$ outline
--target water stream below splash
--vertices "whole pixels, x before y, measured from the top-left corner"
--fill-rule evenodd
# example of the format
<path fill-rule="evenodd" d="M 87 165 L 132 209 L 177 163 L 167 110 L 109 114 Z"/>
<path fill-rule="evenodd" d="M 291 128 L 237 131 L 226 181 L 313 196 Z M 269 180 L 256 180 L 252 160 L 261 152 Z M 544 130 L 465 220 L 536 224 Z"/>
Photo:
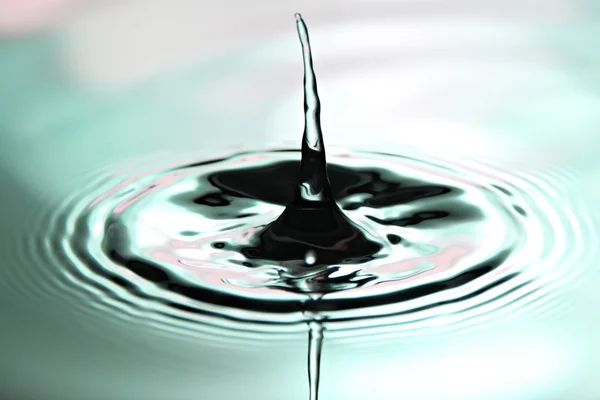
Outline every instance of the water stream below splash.
<path fill-rule="evenodd" d="M 49 219 L 48 249 L 56 254 L 72 288 L 75 283 L 102 300 L 111 311 L 141 313 L 151 326 L 177 326 L 180 332 L 225 332 L 229 335 L 270 334 L 301 326 L 308 335 L 308 370 L 310 400 L 318 399 L 320 361 L 324 335 L 337 332 L 357 332 L 384 325 L 394 326 L 396 335 L 409 335 L 425 331 L 430 327 L 456 329 L 476 321 L 489 321 L 518 309 L 541 307 L 557 295 L 559 287 L 582 277 L 595 253 L 584 250 L 585 237 L 593 237 L 586 209 L 561 188 L 560 178 L 512 172 L 489 163 L 449 155 L 445 157 L 328 147 L 328 164 L 319 120 L 320 108 L 307 30 L 300 16 L 295 16 L 304 57 L 305 125 L 301 151 L 283 146 L 237 149 L 202 158 L 182 159 L 134 171 L 94 179 Z"/>

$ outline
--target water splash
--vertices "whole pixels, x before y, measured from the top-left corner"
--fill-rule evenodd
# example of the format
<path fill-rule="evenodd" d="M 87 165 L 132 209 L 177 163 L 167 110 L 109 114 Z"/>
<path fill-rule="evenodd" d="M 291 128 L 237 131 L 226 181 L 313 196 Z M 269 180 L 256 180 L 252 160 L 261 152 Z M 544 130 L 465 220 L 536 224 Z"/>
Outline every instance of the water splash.
<path fill-rule="evenodd" d="M 277 219 L 256 236 L 256 240 L 249 242 L 241 248 L 235 249 L 246 257 L 261 263 L 268 261 L 276 261 L 316 268 L 321 268 L 340 263 L 372 257 L 382 247 L 374 241 L 367 239 L 359 226 L 354 223 L 341 211 L 334 198 L 329 181 L 323 138 L 320 123 L 320 106 L 307 29 L 300 15 L 296 14 L 298 34 L 302 47 L 304 63 L 304 99 L 305 125 L 301 148 L 301 160 L 295 193 L 283 212 Z M 313 264 L 305 263 L 307 253 L 312 254 Z M 327 288 L 312 287 L 309 291 L 326 291 Z M 274 182 L 280 178 L 274 177 Z"/>
<path fill-rule="evenodd" d="M 29 235 L 19 247 L 20 265 L 45 265 L 23 285 L 24 277 L 14 271 L 6 276 L 7 290 L 35 289 L 36 296 L 64 296 L 93 306 L 95 315 L 137 323 L 141 326 L 229 345 L 239 340 L 258 340 L 306 331 L 306 323 L 321 315 L 329 337 L 350 336 L 359 341 L 363 332 L 390 332 L 396 337 L 414 337 L 425 333 L 471 329 L 522 313 L 547 312 L 564 287 L 573 287 L 596 265 L 597 249 L 585 245 L 598 234 L 592 219 L 594 211 L 574 197 L 566 188 L 562 171 L 514 172 L 500 163 L 451 155 L 436 157 L 423 150 L 408 153 L 407 148 L 362 150 L 328 147 L 331 196 L 368 241 L 380 247 L 369 256 L 328 264 L 315 252 L 309 256 L 305 242 L 296 260 L 270 260 L 242 250 L 252 249 L 259 236 L 296 197 L 300 152 L 283 145 L 205 155 L 192 154 L 190 162 L 178 157 L 171 163 L 156 162 L 155 167 L 122 171 L 113 166 L 84 181 L 62 205 L 41 216 L 31 225 L 48 230 Z M 321 300 L 304 305 L 311 293 L 323 293 Z"/>

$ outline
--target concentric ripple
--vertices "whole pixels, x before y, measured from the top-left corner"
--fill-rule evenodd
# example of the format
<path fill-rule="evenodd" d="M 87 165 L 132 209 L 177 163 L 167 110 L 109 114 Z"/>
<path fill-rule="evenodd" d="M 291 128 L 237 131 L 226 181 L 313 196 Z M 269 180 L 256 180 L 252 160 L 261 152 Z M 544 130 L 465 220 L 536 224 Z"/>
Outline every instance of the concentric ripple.
<path fill-rule="evenodd" d="M 345 213 L 380 249 L 371 257 L 322 266 L 308 254 L 304 260 L 277 262 L 249 257 L 243 250 L 256 241 L 262 229 L 280 215 L 291 194 L 299 164 L 299 152 L 282 146 L 259 149 L 232 149 L 207 157 L 193 157 L 136 168 L 114 174 L 104 174 L 92 180 L 54 214 L 43 252 L 49 251 L 59 258 L 68 281 L 91 294 L 112 311 L 152 315 L 156 325 L 172 325 L 195 331 L 219 329 L 272 333 L 304 330 L 306 321 L 318 317 L 331 332 L 393 325 L 396 331 L 406 333 L 441 325 L 436 320 L 451 329 L 476 319 L 487 319 L 516 310 L 542 310 L 563 287 L 582 279 L 590 265 L 589 254 L 581 248 L 592 227 L 584 207 L 571 201 L 552 177 L 509 173 L 481 161 L 446 159 L 423 154 L 406 155 L 333 148 L 329 150 L 329 173 L 336 200 Z"/>

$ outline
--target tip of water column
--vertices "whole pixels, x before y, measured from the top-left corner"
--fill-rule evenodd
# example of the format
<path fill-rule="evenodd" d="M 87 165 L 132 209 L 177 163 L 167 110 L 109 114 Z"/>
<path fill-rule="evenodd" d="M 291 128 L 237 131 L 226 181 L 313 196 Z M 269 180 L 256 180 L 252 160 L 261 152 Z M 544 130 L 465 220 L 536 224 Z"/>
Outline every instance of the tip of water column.
<path fill-rule="evenodd" d="M 302 21 L 302 17 L 300 13 L 295 13 L 295 17 L 297 22 L 298 22 Z"/>

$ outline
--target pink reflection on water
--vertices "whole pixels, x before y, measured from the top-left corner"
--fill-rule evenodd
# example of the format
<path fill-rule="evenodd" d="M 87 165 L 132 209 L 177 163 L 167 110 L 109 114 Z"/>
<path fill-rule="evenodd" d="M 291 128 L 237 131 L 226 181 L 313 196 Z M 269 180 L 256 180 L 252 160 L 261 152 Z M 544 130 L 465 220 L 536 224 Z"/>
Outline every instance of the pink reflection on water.
<path fill-rule="evenodd" d="M 124 180 L 117 185 L 112 188 L 98 197 L 92 202 L 88 208 L 88 211 L 104 200 L 130 184 L 140 177 L 141 173 L 140 175 L 130 177 L 130 178 Z"/>
<path fill-rule="evenodd" d="M 164 251 L 156 250 L 149 253 L 151 259 L 163 261 L 176 267 L 185 270 L 187 275 L 193 277 L 200 286 L 217 288 L 215 287 L 231 286 L 225 281 L 242 281 L 247 284 L 255 283 L 256 287 L 241 286 L 235 285 L 235 291 L 241 295 L 252 295 L 252 293 L 257 293 L 273 294 L 273 290 L 264 286 L 264 278 L 260 276 L 255 276 L 245 267 L 230 264 L 216 263 L 212 263 L 206 260 L 195 260 L 180 258 L 168 251 Z"/>
<path fill-rule="evenodd" d="M 434 274 L 438 274 L 449 269 L 464 256 L 470 253 L 468 248 L 460 246 L 451 246 L 432 256 L 426 256 L 403 260 L 398 262 L 385 265 L 376 268 L 376 273 L 383 275 L 386 273 L 395 273 L 404 271 L 407 272 L 419 269 L 419 264 L 423 262 L 430 262 L 436 265 L 434 269 L 427 270 L 417 275 L 410 276 L 401 280 L 404 282 L 410 282 Z"/>
<path fill-rule="evenodd" d="M 198 248 L 201 246 L 200 245 L 194 242 L 188 241 L 177 240 L 173 240 L 169 243 L 175 248 Z"/>
<path fill-rule="evenodd" d="M 348 290 L 357 296 L 365 296 L 374 291 L 385 291 L 387 288 L 397 290 L 403 287 L 412 287 L 438 275 L 445 276 L 444 273 L 449 271 L 456 267 L 466 258 L 474 253 L 483 244 L 483 240 L 478 238 L 466 236 L 464 237 L 456 237 L 452 239 L 452 243 L 433 243 L 443 249 L 437 253 L 430 256 L 426 256 L 409 258 L 396 262 L 369 269 L 364 273 L 374 273 L 385 279 L 386 275 L 390 277 L 387 281 L 381 282 L 374 286 L 366 286 Z M 470 285 L 455 289 L 458 293 L 468 293 L 471 289 Z M 434 268 L 423 268 L 420 264 L 424 262 L 433 263 Z M 498 275 L 507 270 L 505 268 L 499 268 Z M 491 275 L 486 275 L 486 279 L 491 279 Z M 399 278 L 393 279 L 394 275 L 399 275 Z M 402 271 L 407 274 L 404 277 Z"/>
<path fill-rule="evenodd" d="M 240 232 L 233 236 L 234 239 L 238 241 L 245 242 L 247 242 L 251 240 L 257 233 L 261 232 L 264 228 L 264 226 L 255 226 L 257 227 L 252 227 L 244 230 Z"/>
<path fill-rule="evenodd" d="M 148 187 L 143 190 L 130 198 L 118 204 L 113 210 L 114 214 L 119 214 L 123 212 L 127 208 L 147 195 L 163 187 L 176 182 L 181 179 L 181 177 L 185 174 L 181 172 L 177 172 L 165 176 L 158 179 L 152 184 Z"/>
<path fill-rule="evenodd" d="M 238 162 L 243 163 L 251 162 L 265 159 L 269 158 L 271 158 L 264 154 L 253 154 L 255 155 L 251 155 L 243 157 L 238 160 Z"/>

